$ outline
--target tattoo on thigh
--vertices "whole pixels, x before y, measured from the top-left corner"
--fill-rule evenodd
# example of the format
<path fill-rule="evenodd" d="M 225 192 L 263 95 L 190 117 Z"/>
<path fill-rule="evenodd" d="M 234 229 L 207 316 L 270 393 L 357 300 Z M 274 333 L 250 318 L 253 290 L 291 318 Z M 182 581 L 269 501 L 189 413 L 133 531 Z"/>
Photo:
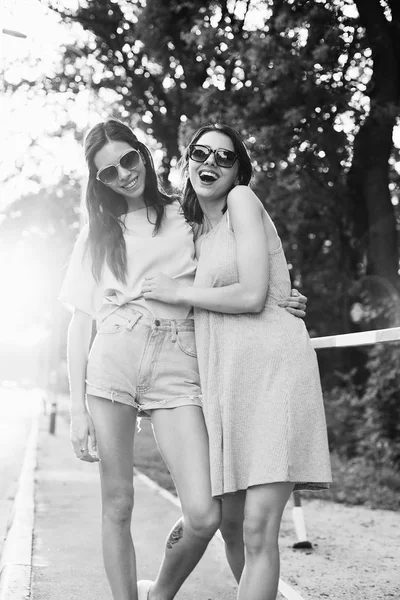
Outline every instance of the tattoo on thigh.
<path fill-rule="evenodd" d="M 167 549 L 172 549 L 173 545 L 174 545 L 179 542 L 179 541 L 183 536 L 183 525 L 182 521 L 179 521 L 171 532 L 169 537 L 167 540 L 166 545 Z"/>

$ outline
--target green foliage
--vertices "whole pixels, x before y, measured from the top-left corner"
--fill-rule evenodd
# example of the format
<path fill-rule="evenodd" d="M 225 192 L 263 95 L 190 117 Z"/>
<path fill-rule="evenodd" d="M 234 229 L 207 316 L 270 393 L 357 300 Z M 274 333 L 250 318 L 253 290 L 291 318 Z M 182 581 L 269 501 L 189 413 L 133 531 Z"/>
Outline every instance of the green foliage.
<path fill-rule="evenodd" d="M 332 452 L 331 459 L 333 482 L 330 490 L 322 494 L 313 492 L 302 492 L 302 496 L 308 498 L 313 497 L 350 505 L 362 505 L 374 509 L 381 509 L 397 511 L 400 509 L 400 475 L 391 464 L 379 465 L 363 457 L 356 457 L 349 459 Z"/>
<path fill-rule="evenodd" d="M 367 365 L 369 374 L 362 400 L 365 412 L 364 419 L 361 429 L 359 443 L 359 453 L 370 459 L 376 464 L 386 464 L 391 463 L 397 466 L 400 473 L 400 343 L 395 342 L 388 344 L 378 344 L 370 350 Z"/>
<path fill-rule="evenodd" d="M 342 384 L 325 391 L 324 397 L 330 449 L 336 452 L 344 458 L 350 459 L 357 456 L 359 437 L 359 433 L 364 421 L 365 408 L 360 397 L 361 391 L 353 381 L 355 370 L 344 376 Z"/>
<path fill-rule="evenodd" d="M 344 374 L 340 385 L 336 384 L 324 393 L 330 447 L 343 459 L 363 459 L 378 468 L 390 467 L 400 473 L 400 343 L 392 342 L 384 344 L 378 344 L 365 351 L 366 358 L 364 368 L 366 375 L 360 379 L 358 370 L 354 368 L 349 372 Z"/>

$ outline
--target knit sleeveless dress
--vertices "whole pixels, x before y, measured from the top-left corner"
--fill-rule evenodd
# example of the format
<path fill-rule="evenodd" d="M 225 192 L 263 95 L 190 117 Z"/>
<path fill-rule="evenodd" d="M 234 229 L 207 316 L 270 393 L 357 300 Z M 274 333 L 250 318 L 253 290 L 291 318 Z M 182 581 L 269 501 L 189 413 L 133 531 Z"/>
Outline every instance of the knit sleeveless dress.
<path fill-rule="evenodd" d="M 213 496 L 244 490 L 251 486 L 276 482 L 295 482 L 295 489 L 327 489 L 331 480 L 331 475 L 326 426 L 318 364 L 303 320 L 292 315 L 278 305 L 279 301 L 290 295 L 291 286 L 288 269 L 282 246 L 270 254 L 268 293 L 264 309 L 259 314 L 223 314 L 200 309 L 195 309 L 195 330 L 203 397 L 203 406 L 209 436 L 212 489 Z M 202 287 L 226 286 L 238 282 L 235 239 L 225 214 L 218 225 L 203 238 L 194 285 Z"/>

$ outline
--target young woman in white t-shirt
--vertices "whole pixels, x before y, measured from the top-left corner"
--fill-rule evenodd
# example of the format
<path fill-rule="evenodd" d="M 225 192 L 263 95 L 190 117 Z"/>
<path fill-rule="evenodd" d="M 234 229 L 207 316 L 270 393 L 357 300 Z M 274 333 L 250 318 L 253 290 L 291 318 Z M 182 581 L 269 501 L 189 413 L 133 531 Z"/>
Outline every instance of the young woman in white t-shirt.
<path fill-rule="evenodd" d="M 220 523 L 220 501 L 211 496 L 207 434 L 203 417 L 192 313 L 188 305 L 171 304 L 145 299 L 141 290 L 144 278 L 162 272 L 184 286 L 193 284 L 196 266 L 192 229 L 185 220 L 178 202 L 160 191 L 151 155 L 147 147 L 137 140 L 131 129 L 117 120 L 111 119 L 92 128 L 84 141 L 89 174 L 86 198 L 89 220 L 77 240 L 59 298 L 74 311 L 68 333 L 68 356 L 71 404 L 71 439 L 76 456 L 83 461 L 99 462 L 102 496 L 102 533 L 104 562 L 114 600 L 172 599 L 188 575 L 200 559 Z M 168 539 L 160 572 L 149 593 L 150 584 L 144 584 L 138 597 L 135 555 L 130 528 L 133 503 L 133 445 L 137 414 L 151 417 L 157 443 L 174 480 L 181 503 L 183 516 L 174 526 Z M 93 318 L 97 320 L 97 335 L 89 352 Z M 303 306 L 301 297 L 297 299 L 301 315 Z"/>

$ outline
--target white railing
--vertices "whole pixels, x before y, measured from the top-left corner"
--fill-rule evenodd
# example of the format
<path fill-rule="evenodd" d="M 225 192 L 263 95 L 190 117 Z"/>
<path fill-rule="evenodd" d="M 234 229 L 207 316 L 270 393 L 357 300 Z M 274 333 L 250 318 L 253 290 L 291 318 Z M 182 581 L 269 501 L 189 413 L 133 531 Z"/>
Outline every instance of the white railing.
<path fill-rule="evenodd" d="M 339 348 L 361 346 L 400 340 L 400 327 L 395 327 L 386 329 L 374 330 L 356 333 L 344 334 L 313 338 L 311 340 L 313 347 L 317 350 L 331 348 Z M 301 497 L 299 492 L 293 492 L 294 505 L 292 511 L 292 516 L 297 539 L 294 548 L 311 548 L 312 544 L 308 539 L 306 529 L 305 520 L 301 504 Z"/>
<path fill-rule="evenodd" d="M 311 341 L 314 348 L 319 349 L 337 347 L 350 347 L 368 345 L 373 345 L 377 343 L 389 341 L 396 341 L 400 340 L 400 327 L 376 330 L 375 330 L 356 333 L 342 334 L 331 336 L 312 338 Z"/>

